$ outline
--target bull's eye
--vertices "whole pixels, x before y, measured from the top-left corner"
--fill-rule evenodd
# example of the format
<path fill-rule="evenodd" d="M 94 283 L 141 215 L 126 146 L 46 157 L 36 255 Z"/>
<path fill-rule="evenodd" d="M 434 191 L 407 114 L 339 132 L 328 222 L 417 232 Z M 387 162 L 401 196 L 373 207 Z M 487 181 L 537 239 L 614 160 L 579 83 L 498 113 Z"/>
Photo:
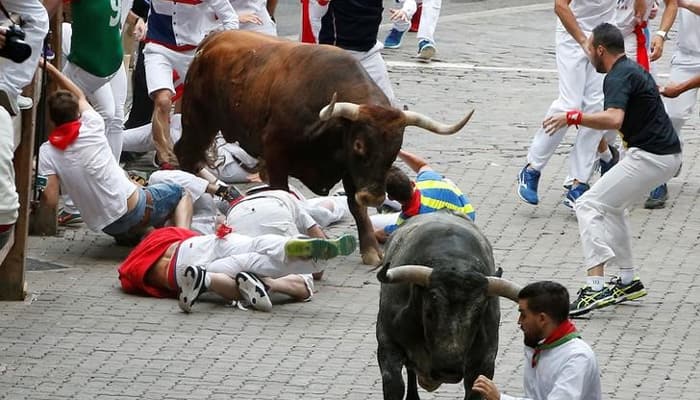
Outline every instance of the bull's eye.
<path fill-rule="evenodd" d="M 353 148 L 354 152 L 359 155 L 365 155 L 365 146 L 363 141 L 358 139 L 354 141 Z"/>

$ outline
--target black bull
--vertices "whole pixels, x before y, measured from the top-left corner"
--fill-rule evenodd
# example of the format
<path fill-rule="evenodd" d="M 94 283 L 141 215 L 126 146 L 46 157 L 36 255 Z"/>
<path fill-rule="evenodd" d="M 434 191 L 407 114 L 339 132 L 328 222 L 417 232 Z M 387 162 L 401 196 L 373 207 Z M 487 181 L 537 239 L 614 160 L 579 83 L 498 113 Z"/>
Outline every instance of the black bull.
<path fill-rule="evenodd" d="M 238 141 L 247 152 L 262 160 L 263 172 L 272 187 L 288 190 L 288 176 L 296 177 L 317 194 L 325 195 L 341 179 L 348 197 L 349 208 L 357 224 L 363 262 L 376 265 L 380 261 L 381 253 L 373 234 L 366 207 L 379 205 L 384 199 L 386 173 L 395 159 L 402 144 L 404 128 L 409 125 L 419 126 L 439 134 L 454 134 L 467 123 L 471 113 L 454 125 L 443 125 L 419 113 L 397 110 L 359 63 L 346 51 L 331 46 L 302 44 L 251 32 L 227 31 L 209 36 L 200 45 L 186 76 L 183 100 L 182 137 L 173 148 L 182 168 L 193 172 L 203 167 L 208 160 L 206 154 L 218 130 L 228 142 Z"/>
<path fill-rule="evenodd" d="M 376 329 L 378 344 L 377 356 L 382 375 L 384 399 L 403 399 L 405 387 L 402 372 L 403 366 L 407 368 L 408 384 L 407 399 L 418 399 L 417 384 L 429 391 L 435 390 L 443 383 L 457 383 L 463 379 L 467 399 L 480 399 L 479 394 L 470 390 L 479 374 L 492 378 L 498 345 L 498 331 L 500 316 L 498 296 L 503 296 L 517 302 L 518 285 L 499 278 L 501 271 L 496 272 L 490 243 L 474 224 L 467 218 L 446 210 L 412 217 L 393 234 L 388 244 L 382 268 L 378 273 L 378 278 L 382 283 Z"/>

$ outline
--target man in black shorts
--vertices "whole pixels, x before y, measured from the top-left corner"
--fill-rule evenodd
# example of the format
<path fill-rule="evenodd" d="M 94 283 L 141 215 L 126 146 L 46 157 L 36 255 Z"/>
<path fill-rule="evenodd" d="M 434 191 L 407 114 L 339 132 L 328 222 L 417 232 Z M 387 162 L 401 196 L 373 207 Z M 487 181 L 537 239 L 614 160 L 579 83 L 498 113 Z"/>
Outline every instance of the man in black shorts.
<path fill-rule="evenodd" d="M 542 122 L 545 130 L 551 133 L 566 125 L 581 125 L 596 129 L 614 129 L 620 131 L 626 150 L 624 158 L 593 185 L 575 204 L 584 256 L 584 265 L 587 270 L 587 284 L 578 292 L 578 298 L 571 304 L 570 311 L 571 316 L 581 315 L 595 309 L 629 300 L 633 300 L 646 295 L 646 289 L 635 273 L 632 256 L 629 220 L 626 210 L 633 202 L 673 176 L 681 165 L 681 148 L 679 139 L 666 112 L 654 79 L 635 62 L 625 56 L 623 36 L 620 31 L 612 24 L 604 23 L 595 28 L 588 44 L 588 48 L 592 63 L 600 73 L 607 73 L 604 82 L 604 111 L 584 114 L 579 109 L 553 115 Z M 606 285 L 604 281 L 604 269 L 607 263 L 615 263 L 620 269 L 620 275 Z"/>

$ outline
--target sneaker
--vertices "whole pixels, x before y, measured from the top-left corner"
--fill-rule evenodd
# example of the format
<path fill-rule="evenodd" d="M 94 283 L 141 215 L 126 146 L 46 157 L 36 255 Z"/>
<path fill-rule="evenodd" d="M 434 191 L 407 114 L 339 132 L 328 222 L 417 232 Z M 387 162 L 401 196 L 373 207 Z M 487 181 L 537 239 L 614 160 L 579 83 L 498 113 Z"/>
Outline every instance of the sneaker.
<path fill-rule="evenodd" d="M 418 53 L 417 57 L 427 61 L 433 58 L 436 52 L 436 49 L 433 43 L 425 39 L 421 39 L 418 44 Z"/>
<path fill-rule="evenodd" d="M 417 9 L 413 16 L 411 20 L 411 24 L 409 30 L 409 32 L 416 32 L 419 30 L 419 26 L 421 18 L 422 10 L 422 4 L 418 4 Z"/>
<path fill-rule="evenodd" d="M 392 28 L 389 33 L 384 42 L 384 47 L 388 49 L 398 49 L 401 44 L 403 36 L 405 32 Z"/>
<path fill-rule="evenodd" d="M 33 105 L 33 100 L 30 98 L 25 96 L 19 95 L 17 98 L 17 105 L 20 110 L 32 109 Z"/>
<path fill-rule="evenodd" d="M 611 280 L 605 291 L 609 292 L 614 304 L 618 304 L 627 301 L 634 300 L 646 296 L 647 292 L 643 284 L 639 278 L 634 278 L 631 283 L 625 285 L 621 283 L 621 278 L 617 277 Z"/>
<path fill-rule="evenodd" d="M 652 190 L 644 205 L 644 209 L 657 209 L 665 207 L 665 203 L 668 197 L 667 184 L 664 183 Z"/>
<path fill-rule="evenodd" d="M 191 312 L 191 308 L 201 293 L 206 291 L 205 283 L 206 279 L 206 270 L 200 266 L 193 266 L 176 266 L 176 280 L 180 290 L 178 297 L 178 305 L 184 312 L 189 313 Z"/>
<path fill-rule="evenodd" d="M 287 256 L 296 257 L 300 257 L 318 259 L 330 259 L 341 255 L 345 256 L 353 253 L 357 246 L 357 242 L 354 236 L 347 234 L 334 239 L 306 238 L 298 238 L 290 239 L 285 245 L 285 252 Z"/>
<path fill-rule="evenodd" d="M 590 189 L 590 185 L 583 183 L 579 183 L 569 189 L 563 202 L 564 205 L 572 209 L 573 209 L 576 201 L 585 192 Z"/>
<path fill-rule="evenodd" d="M 266 288 L 264 284 L 255 274 L 248 272 L 241 272 L 237 274 L 235 279 L 243 301 L 256 310 L 268 312 L 272 310 L 272 304 Z"/>
<path fill-rule="evenodd" d="M 19 111 L 16 98 L 12 98 L 4 89 L 0 89 L 0 107 L 4 107 L 11 116 L 15 116 L 18 115 Z"/>
<path fill-rule="evenodd" d="M 582 315 L 596 309 L 611 305 L 613 304 L 613 300 L 609 290 L 594 291 L 588 285 L 579 290 L 577 299 L 571 303 L 569 315 L 573 317 Z"/>
<path fill-rule="evenodd" d="M 615 165 L 616 165 L 619 160 L 619 152 L 614 146 L 608 145 L 609 150 L 612 154 L 612 158 L 610 162 L 606 162 L 601 159 L 599 160 L 600 174 L 602 177 L 606 173 Z"/>
<path fill-rule="evenodd" d="M 518 175 L 518 194 L 521 199 L 529 204 L 536 205 L 538 204 L 538 196 L 537 192 L 540 175 L 539 171 L 533 169 L 529 169 L 526 165 Z"/>
<path fill-rule="evenodd" d="M 64 210 L 63 210 L 58 214 L 57 221 L 59 226 L 67 226 L 79 224 L 83 222 L 82 218 L 80 213 L 70 213 Z"/>

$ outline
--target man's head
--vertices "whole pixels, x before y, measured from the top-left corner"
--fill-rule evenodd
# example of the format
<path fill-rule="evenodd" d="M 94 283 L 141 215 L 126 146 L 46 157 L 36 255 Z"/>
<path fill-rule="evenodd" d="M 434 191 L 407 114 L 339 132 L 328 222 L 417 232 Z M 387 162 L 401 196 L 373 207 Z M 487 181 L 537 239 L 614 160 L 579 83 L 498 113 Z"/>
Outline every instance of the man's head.
<path fill-rule="evenodd" d="M 594 28 L 592 35 L 589 39 L 587 45 L 592 65 L 595 67 L 597 72 L 602 73 L 607 73 L 617 59 L 625 53 L 624 44 L 624 40 L 621 31 L 616 27 L 609 23 L 603 23 Z"/>
<path fill-rule="evenodd" d="M 520 315 L 518 321 L 524 333 L 524 341 L 527 346 L 535 347 L 539 341 L 545 338 L 559 325 L 563 322 L 568 319 L 569 309 L 569 295 L 567 289 L 559 283 L 548 281 L 541 281 L 527 285 L 519 292 L 518 299 Z"/>
<path fill-rule="evenodd" d="M 79 119 L 80 116 L 78 100 L 76 96 L 70 92 L 65 90 L 58 90 L 51 94 L 48 99 L 48 106 L 50 118 L 54 124 L 57 126 Z"/>
<path fill-rule="evenodd" d="M 414 189 L 414 184 L 402 170 L 392 165 L 387 174 L 386 181 L 386 190 L 390 199 L 397 201 L 403 204 L 411 200 Z"/>

